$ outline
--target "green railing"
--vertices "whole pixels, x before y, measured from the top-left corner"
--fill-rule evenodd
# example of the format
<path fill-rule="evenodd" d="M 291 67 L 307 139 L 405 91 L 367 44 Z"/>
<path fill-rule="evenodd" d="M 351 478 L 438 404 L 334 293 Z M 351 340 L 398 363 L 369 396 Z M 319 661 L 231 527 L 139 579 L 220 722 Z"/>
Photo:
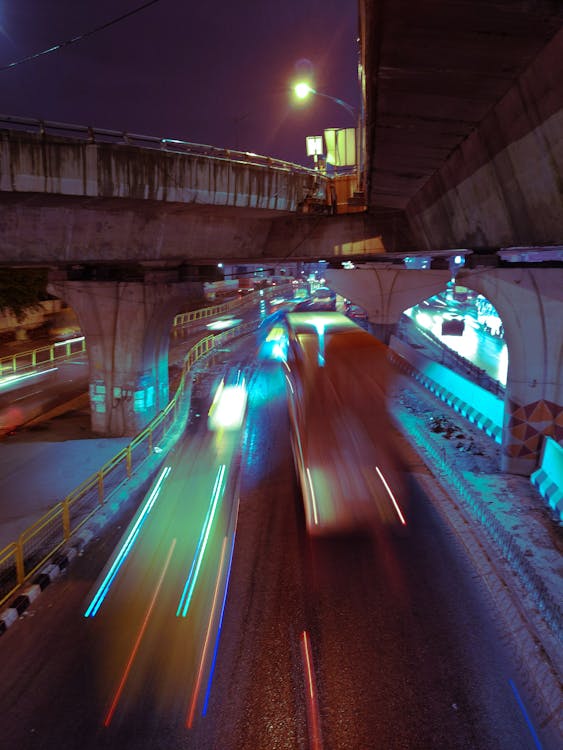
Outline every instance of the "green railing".
<path fill-rule="evenodd" d="M 179 384 L 172 400 L 130 443 L 101 467 L 99 471 L 89 477 L 20 535 L 17 541 L 9 544 L 0 551 L 0 607 L 76 534 L 84 525 L 107 501 L 112 492 L 129 479 L 133 474 L 153 452 L 155 447 L 169 434 L 181 409 L 188 408 L 191 395 L 191 383 L 187 377 L 195 364 L 213 349 L 228 340 L 256 329 L 256 322 L 239 325 L 219 334 L 206 336 L 193 345 L 185 357 Z M 254 293 L 251 299 L 236 300 L 222 305 L 182 314 L 182 321 L 174 325 L 182 325 L 214 315 L 219 315 L 257 300 Z M 265 290 L 264 296 L 271 296 L 277 290 Z"/>

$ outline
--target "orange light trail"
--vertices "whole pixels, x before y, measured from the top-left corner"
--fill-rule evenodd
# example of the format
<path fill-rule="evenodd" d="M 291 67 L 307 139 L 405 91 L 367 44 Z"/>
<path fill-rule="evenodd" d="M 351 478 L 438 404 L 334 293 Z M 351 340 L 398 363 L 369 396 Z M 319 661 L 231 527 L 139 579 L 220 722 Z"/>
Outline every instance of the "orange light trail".
<path fill-rule="evenodd" d="M 227 540 L 225 535 L 223 542 L 212 606 L 203 648 L 195 686 L 192 694 L 192 698 L 188 715 L 186 719 L 186 728 L 191 729 L 192 727 L 203 676 L 204 668 L 207 656 L 213 622 L 215 618 L 215 613 L 218 601 L 218 596 L 223 570 Z"/>
<path fill-rule="evenodd" d="M 318 699 L 315 676 L 312 661 L 310 641 L 309 636 L 307 631 L 303 631 L 301 637 L 301 649 L 302 657 L 305 669 L 306 683 L 308 695 L 307 704 L 307 716 L 309 728 L 309 746 L 311 750 L 322 750 L 322 739 L 320 725 L 320 717 Z"/>
<path fill-rule="evenodd" d="M 108 727 L 111 721 L 116 708 L 123 691 L 135 658 L 152 612 L 172 555 L 177 539 L 173 538 L 166 561 L 155 590 L 150 604 L 139 632 L 130 656 L 108 712 L 104 720 L 104 726 Z"/>

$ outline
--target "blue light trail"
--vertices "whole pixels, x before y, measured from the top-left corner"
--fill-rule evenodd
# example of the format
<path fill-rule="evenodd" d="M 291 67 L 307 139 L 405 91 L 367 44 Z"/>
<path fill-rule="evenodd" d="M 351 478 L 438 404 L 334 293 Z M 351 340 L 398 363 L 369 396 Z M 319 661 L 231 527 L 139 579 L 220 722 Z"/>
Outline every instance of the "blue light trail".
<path fill-rule="evenodd" d="M 202 716 L 205 716 L 207 711 L 213 677 L 216 661 L 222 626 L 224 613 L 228 590 L 235 542 L 235 535 L 234 533 L 231 548 L 229 562 L 225 584 L 222 606 L 216 639 L 212 661 L 204 703 L 202 712 Z"/>
<path fill-rule="evenodd" d="M 535 746 L 538 750 L 542 750 L 542 746 L 527 711 L 525 706 L 520 696 L 515 684 L 510 678 L 509 683 L 520 709 L 529 729 L 533 739 Z"/>
<path fill-rule="evenodd" d="M 226 467 L 223 463 L 218 470 L 210 502 L 193 561 L 180 600 L 177 610 L 176 616 L 186 617 L 197 580 L 214 518 L 224 479 Z"/>
<path fill-rule="evenodd" d="M 171 467 L 168 466 L 163 469 L 155 485 L 130 532 L 124 544 L 118 554 L 84 614 L 86 618 L 95 616 L 108 593 L 111 586 L 120 569 L 128 555 L 141 529 L 157 498 L 165 479 L 171 471 Z"/>

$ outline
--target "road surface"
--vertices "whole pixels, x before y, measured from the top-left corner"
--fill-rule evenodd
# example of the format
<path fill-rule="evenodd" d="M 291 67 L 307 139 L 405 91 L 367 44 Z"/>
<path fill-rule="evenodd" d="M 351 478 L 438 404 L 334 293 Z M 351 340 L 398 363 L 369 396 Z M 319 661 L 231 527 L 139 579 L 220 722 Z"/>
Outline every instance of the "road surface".
<path fill-rule="evenodd" d="M 416 481 L 424 468 L 411 453 L 408 465 L 410 494 L 407 533 L 395 534 L 383 528 L 370 535 L 311 541 L 304 532 L 303 512 L 291 455 L 284 383 L 278 364 L 254 362 L 256 340 L 250 338 L 219 353 L 207 377 L 198 381 L 191 423 L 166 465 L 170 467 L 131 547 L 93 618 L 85 616 L 142 509 L 99 539 L 37 601 L 25 617 L 0 639 L 0 705 L 3 747 L 77 750 L 189 748 L 216 750 L 286 750 L 320 748 L 327 750 L 507 750 L 556 749 L 542 738 L 519 681 L 519 673 L 486 592 L 462 550 Z M 208 433 L 205 415 L 212 387 L 225 364 L 235 362 L 249 375 L 249 410 L 243 434 L 239 476 L 236 440 Z M 234 552 L 229 576 L 228 560 L 234 538 Z"/>

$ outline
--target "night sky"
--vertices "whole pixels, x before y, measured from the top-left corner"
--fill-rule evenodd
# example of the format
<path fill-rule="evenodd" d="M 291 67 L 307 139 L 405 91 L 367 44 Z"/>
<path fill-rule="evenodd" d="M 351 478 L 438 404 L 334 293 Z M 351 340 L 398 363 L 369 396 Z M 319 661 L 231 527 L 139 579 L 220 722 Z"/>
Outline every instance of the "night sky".
<path fill-rule="evenodd" d="M 320 96 L 299 107 L 292 104 L 288 86 L 298 71 L 311 71 L 313 85 L 321 92 L 340 98 L 357 108 L 360 99 L 357 78 L 357 0 L 216 0 L 212 2 L 185 0 L 161 0 L 122 21 L 62 49 L 0 72 L 1 114 L 41 118 L 246 150 L 313 166 L 305 151 L 305 136 L 321 134 L 325 127 L 348 127 L 353 124 L 347 110 Z M 0 67 L 81 35 L 145 4 L 145 0 L 17 0 L 0 6 Z"/>

